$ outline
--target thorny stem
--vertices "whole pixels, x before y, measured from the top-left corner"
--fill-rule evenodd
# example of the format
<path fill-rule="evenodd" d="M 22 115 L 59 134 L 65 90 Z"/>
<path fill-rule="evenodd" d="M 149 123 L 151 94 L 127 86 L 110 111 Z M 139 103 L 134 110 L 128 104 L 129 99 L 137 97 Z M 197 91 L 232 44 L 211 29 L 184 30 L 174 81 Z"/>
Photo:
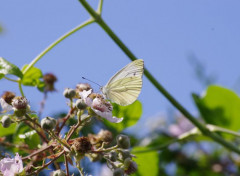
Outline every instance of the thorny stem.
<path fill-rule="evenodd" d="M 47 98 L 47 91 L 44 91 L 44 95 L 43 99 L 40 104 L 40 109 L 38 115 L 39 118 L 41 118 L 42 113 L 44 109 Z"/>
<path fill-rule="evenodd" d="M 64 154 L 64 151 L 62 151 L 59 155 L 52 160 L 42 166 L 42 167 L 35 171 L 31 174 L 29 175 L 36 175 L 45 168 L 47 167 L 60 157 Z"/>
<path fill-rule="evenodd" d="M 71 108 L 67 115 L 65 115 L 67 116 L 63 118 L 63 121 L 60 127 L 59 128 L 58 130 L 57 128 L 57 133 L 55 134 L 59 135 L 59 134 L 64 126 L 65 126 L 65 124 L 67 121 L 71 116 L 74 112 L 75 110 L 75 108 Z"/>
<path fill-rule="evenodd" d="M 69 141 L 71 137 L 74 133 L 81 125 L 81 116 L 83 113 L 83 111 L 81 111 L 78 115 L 78 120 L 77 124 L 71 127 L 71 129 L 70 129 L 66 139 L 67 143 Z"/>
<path fill-rule="evenodd" d="M 35 152 L 30 154 L 30 155 L 23 157 L 22 160 L 27 160 L 27 159 L 31 160 L 32 157 L 43 152 L 52 148 L 54 146 L 50 145 L 45 147 L 44 147 Z"/>
<path fill-rule="evenodd" d="M 24 123 L 37 132 L 40 137 L 41 137 L 42 141 L 45 141 L 43 142 L 48 143 L 49 142 L 44 133 L 39 131 L 36 127 L 35 129 L 35 125 L 34 127 L 31 123 L 28 122 L 30 121 L 25 120 Z"/>
<path fill-rule="evenodd" d="M 69 176 L 69 172 L 68 163 L 67 156 L 66 152 L 64 152 L 64 156 L 65 164 L 66 171 L 66 175 Z"/>
<path fill-rule="evenodd" d="M 81 176 L 84 176 L 84 174 L 83 170 L 80 165 L 80 160 L 78 164 L 76 160 L 76 165 L 79 172 Z"/>
<path fill-rule="evenodd" d="M 53 48 L 62 41 L 79 30 L 90 24 L 94 22 L 95 21 L 91 18 L 92 19 L 87 20 L 81 24 L 71 30 L 63 35 L 51 44 L 35 58 L 32 61 L 23 72 L 23 74 L 26 74 L 40 59 Z"/>
<path fill-rule="evenodd" d="M 70 149 L 70 146 L 66 143 L 65 143 L 60 139 L 59 139 L 58 135 L 57 137 L 53 131 L 49 131 L 49 134 L 61 144 L 67 148 L 68 149 Z"/>
<path fill-rule="evenodd" d="M 145 67 L 144 72 L 145 75 L 151 83 L 156 87 L 158 91 L 162 93 L 172 104 L 174 106 L 190 121 L 200 130 L 202 134 L 211 138 L 215 141 L 227 148 L 239 154 L 240 154 L 240 149 L 231 143 L 230 143 L 226 141 L 221 137 L 218 134 L 210 132 L 205 126 L 205 125 L 201 123 L 189 112 L 165 89 L 152 75 Z M 137 58 L 112 30 L 105 22 L 102 18 L 86 1 L 87 0 L 79 0 L 79 1 L 88 12 L 102 28 L 111 38 L 122 50 L 132 61 L 137 59 Z"/>

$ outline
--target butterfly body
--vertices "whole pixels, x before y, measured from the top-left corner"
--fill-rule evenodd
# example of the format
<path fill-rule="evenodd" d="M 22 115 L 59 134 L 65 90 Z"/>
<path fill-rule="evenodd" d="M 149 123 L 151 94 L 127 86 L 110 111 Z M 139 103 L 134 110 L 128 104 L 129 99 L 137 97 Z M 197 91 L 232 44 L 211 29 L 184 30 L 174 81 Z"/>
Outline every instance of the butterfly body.
<path fill-rule="evenodd" d="M 110 79 L 106 85 L 101 88 L 101 90 L 104 96 L 111 101 L 118 104 L 122 106 L 125 106 L 131 104 L 136 100 L 140 93 L 141 92 L 142 84 L 143 67 L 144 63 L 142 59 L 140 59 L 132 62 L 127 65 L 119 71 Z"/>

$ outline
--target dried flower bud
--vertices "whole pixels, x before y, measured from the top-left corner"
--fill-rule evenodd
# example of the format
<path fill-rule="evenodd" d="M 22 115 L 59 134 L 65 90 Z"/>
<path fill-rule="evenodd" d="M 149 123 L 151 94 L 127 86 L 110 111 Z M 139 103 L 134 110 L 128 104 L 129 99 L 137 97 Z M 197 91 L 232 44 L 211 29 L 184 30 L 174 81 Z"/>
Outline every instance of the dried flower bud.
<path fill-rule="evenodd" d="M 117 153 L 115 151 L 111 151 L 109 154 L 109 159 L 113 162 L 117 161 Z"/>
<path fill-rule="evenodd" d="M 76 95 L 76 91 L 74 89 L 66 88 L 63 93 L 63 95 L 67 98 L 71 99 Z"/>
<path fill-rule="evenodd" d="M 55 127 L 56 123 L 56 120 L 54 118 L 50 117 L 47 117 L 41 120 L 41 127 L 45 130 L 51 130 Z"/>
<path fill-rule="evenodd" d="M 4 92 L 4 94 L 2 96 L 2 97 L 5 101 L 7 103 L 10 105 L 11 105 L 12 101 L 15 96 L 15 94 L 13 92 L 8 91 Z"/>
<path fill-rule="evenodd" d="M 1 121 L 2 125 L 4 128 L 8 128 L 11 124 L 12 122 L 9 116 L 7 115 L 6 115 L 2 117 Z"/>
<path fill-rule="evenodd" d="M 54 84 L 57 80 L 56 76 L 55 75 L 51 73 L 48 73 L 44 75 L 43 78 L 45 85 L 45 91 L 54 91 L 55 89 Z"/>
<path fill-rule="evenodd" d="M 117 145 L 121 148 L 126 149 L 130 148 L 130 140 L 128 136 L 124 135 L 118 135 L 117 138 Z"/>
<path fill-rule="evenodd" d="M 123 169 L 119 168 L 115 168 L 117 169 L 114 169 L 113 174 L 113 176 L 124 176 L 124 172 Z"/>
<path fill-rule="evenodd" d="M 86 153 L 91 150 L 92 146 L 92 145 L 89 140 L 88 137 L 80 137 L 76 139 L 75 139 L 72 146 L 75 152 L 78 153 Z"/>
<path fill-rule="evenodd" d="M 12 101 L 13 111 L 14 109 L 14 115 L 18 116 L 16 117 L 21 117 L 25 115 L 29 107 L 27 99 L 25 97 L 17 96 L 18 97 L 14 97 Z"/>
<path fill-rule="evenodd" d="M 82 92 L 84 90 L 88 91 L 88 90 L 92 89 L 90 85 L 87 83 L 80 83 L 76 85 L 76 90 L 80 92 Z"/>
<path fill-rule="evenodd" d="M 138 167 L 136 163 L 136 162 L 133 161 L 129 158 L 128 158 L 124 160 L 124 163 L 125 173 L 129 175 L 135 173 L 137 171 Z"/>
<path fill-rule="evenodd" d="M 119 152 L 118 156 L 120 160 L 125 160 L 127 158 L 131 158 L 131 155 L 129 151 L 127 150 L 123 150 Z"/>
<path fill-rule="evenodd" d="M 100 131 L 97 136 L 98 136 L 98 137 L 101 141 L 106 142 L 108 143 L 112 141 L 113 137 L 112 133 L 110 131 L 106 130 L 100 130 Z"/>
<path fill-rule="evenodd" d="M 83 110 L 87 108 L 87 104 L 83 101 L 85 100 L 79 99 L 76 101 L 76 107 L 81 110 Z"/>
<path fill-rule="evenodd" d="M 65 172 L 64 172 L 61 170 L 57 170 L 53 172 L 53 176 L 66 176 Z"/>
<path fill-rule="evenodd" d="M 28 102 L 26 98 L 24 97 L 19 96 L 15 97 L 12 101 L 12 106 L 16 109 L 26 109 L 28 105 Z"/>

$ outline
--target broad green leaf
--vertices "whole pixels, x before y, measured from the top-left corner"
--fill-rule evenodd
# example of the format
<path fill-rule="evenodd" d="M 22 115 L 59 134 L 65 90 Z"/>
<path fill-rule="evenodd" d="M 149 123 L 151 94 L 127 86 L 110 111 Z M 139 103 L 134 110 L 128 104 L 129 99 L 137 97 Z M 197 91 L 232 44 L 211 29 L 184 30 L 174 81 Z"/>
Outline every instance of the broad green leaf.
<path fill-rule="evenodd" d="M 137 151 L 141 151 L 149 149 L 146 147 L 134 147 L 132 151 L 132 153 L 137 157 L 133 159 L 137 164 L 138 166 L 138 170 L 136 174 L 135 175 L 145 176 L 149 175 L 150 176 L 158 176 L 159 174 L 159 161 L 158 152 L 153 150 L 154 151 L 150 151 L 141 153 L 137 153 Z"/>
<path fill-rule="evenodd" d="M 43 77 L 41 70 L 35 67 L 32 67 L 28 72 L 23 75 L 22 84 L 28 86 L 35 86 L 40 88 L 44 85 L 43 81 L 39 80 Z M 28 65 L 26 65 L 21 69 L 24 70 L 26 69 Z"/>
<path fill-rule="evenodd" d="M 213 85 L 214 86 L 209 86 L 204 95 L 204 96 L 201 97 L 194 94 L 193 95 L 194 100 L 204 120 L 208 123 L 231 129 L 232 130 L 236 131 L 240 129 L 240 99 L 238 95 L 234 92 L 226 88 L 224 88 L 219 86 Z"/>
<path fill-rule="evenodd" d="M 20 69 L 15 65 L 11 63 L 4 59 L 5 58 L 0 57 L 0 79 L 4 77 L 5 75 L 9 74 L 14 75 L 20 78 L 24 77 L 23 76 L 23 75 Z"/>
<path fill-rule="evenodd" d="M 0 125 L 0 137 L 2 137 L 14 134 L 16 129 L 16 124 L 12 123 L 14 124 L 12 124 L 7 128 L 2 127 L 2 125 Z"/>
<path fill-rule="evenodd" d="M 29 148 L 33 149 L 37 147 L 37 146 L 40 142 L 40 138 L 37 133 L 26 125 L 27 124 L 22 123 L 18 125 L 16 132 L 14 136 L 14 142 L 15 144 L 19 144 L 19 143 L 23 142 L 29 145 Z"/>
<path fill-rule="evenodd" d="M 105 123 L 107 126 L 113 129 L 118 131 L 119 132 L 128 127 L 135 125 L 141 116 L 142 114 L 142 106 L 141 102 L 137 100 L 133 104 L 126 106 L 122 106 L 115 104 L 113 104 L 113 116 L 120 118 L 122 117 L 124 118 L 122 122 L 115 124 L 116 123 L 111 123 L 107 121 Z"/>

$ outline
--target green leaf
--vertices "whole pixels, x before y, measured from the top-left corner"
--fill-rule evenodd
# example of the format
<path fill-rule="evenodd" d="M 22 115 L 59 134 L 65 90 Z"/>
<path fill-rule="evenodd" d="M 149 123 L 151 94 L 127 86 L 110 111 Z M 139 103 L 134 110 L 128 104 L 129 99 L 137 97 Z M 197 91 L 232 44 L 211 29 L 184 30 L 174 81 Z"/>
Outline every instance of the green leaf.
<path fill-rule="evenodd" d="M 0 137 L 2 137 L 14 134 L 16 129 L 16 125 L 17 124 L 13 123 L 7 128 L 2 127 L 2 125 L 0 125 Z"/>
<path fill-rule="evenodd" d="M 212 85 L 214 86 L 209 86 L 204 95 L 204 96 L 201 97 L 195 94 L 193 94 L 193 98 L 204 120 L 208 123 L 221 126 L 222 127 L 228 128 L 235 131 L 239 130 L 240 128 L 239 123 L 240 125 L 240 99 L 238 95 L 234 92 L 226 88 L 220 87 L 221 86 Z"/>
<path fill-rule="evenodd" d="M 19 124 L 15 134 L 14 137 L 14 142 L 15 144 L 19 144 L 19 143 L 23 142 L 27 144 L 28 144 L 29 148 L 32 149 L 36 148 L 37 146 L 40 142 L 40 138 L 36 132 L 37 131 L 33 130 L 26 125 L 27 124 L 22 123 L 20 124 Z"/>
<path fill-rule="evenodd" d="M 126 106 L 122 106 L 115 104 L 113 104 L 113 116 L 120 118 L 122 117 L 124 118 L 122 122 L 120 123 L 114 124 L 116 123 L 111 123 L 107 121 L 105 121 L 105 124 L 109 127 L 119 132 L 120 132 L 124 129 L 131 126 L 135 125 L 141 116 L 142 114 L 142 106 L 141 102 L 137 100 L 133 104 Z"/>
<path fill-rule="evenodd" d="M 146 147 L 134 147 L 132 151 L 132 153 L 137 157 L 133 159 L 137 164 L 138 166 L 138 170 L 136 174 L 134 174 L 135 176 L 139 175 L 144 176 L 149 175 L 154 176 L 158 176 L 159 166 L 159 159 L 157 151 L 150 151 L 141 153 L 137 153 L 137 151 L 141 151 L 149 149 Z"/>
<path fill-rule="evenodd" d="M 42 72 L 41 70 L 35 67 L 32 67 L 30 70 L 23 75 L 22 84 L 28 86 L 42 87 L 43 83 L 44 84 L 40 79 L 43 77 Z M 22 69 L 24 71 L 27 67 L 29 65 L 25 65 Z"/>
<path fill-rule="evenodd" d="M 4 77 L 5 75 L 9 74 L 14 75 L 20 78 L 24 77 L 23 76 L 23 75 L 20 69 L 15 65 L 11 63 L 4 59 L 5 58 L 0 57 L 0 79 Z"/>

